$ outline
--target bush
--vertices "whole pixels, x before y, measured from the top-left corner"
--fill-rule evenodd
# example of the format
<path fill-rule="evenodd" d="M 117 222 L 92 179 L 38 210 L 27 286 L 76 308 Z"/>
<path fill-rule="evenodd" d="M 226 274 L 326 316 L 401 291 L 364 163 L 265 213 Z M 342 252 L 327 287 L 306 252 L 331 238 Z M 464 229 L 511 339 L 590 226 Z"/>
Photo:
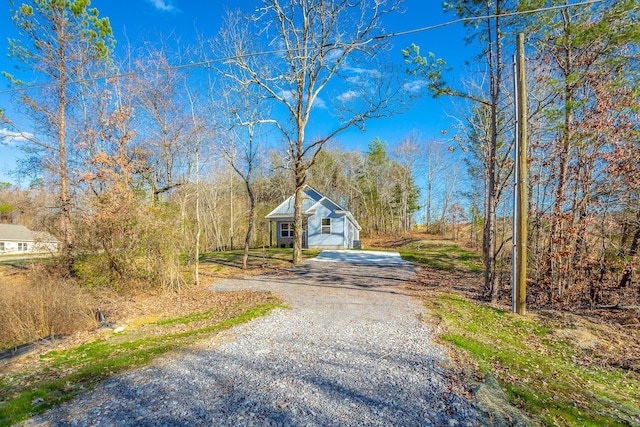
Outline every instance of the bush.
<path fill-rule="evenodd" d="M 63 278 L 40 267 L 34 267 L 27 284 L 10 284 L 0 287 L 0 349 L 9 348 L 45 337 L 57 334 L 69 334 L 82 330 L 88 330 L 96 326 L 96 322 L 93 307 L 93 300 L 86 290 L 76 284 L 72 280 Z"/>
<path fill-rule="evenodd" d="M 84 254 L 76 257 L 74 264 L 74 272 L 80 284 L 90 289 L 98 287 L 112 287 L 117 278 L 109 260 L 105 253 L 97 253 L 95 254 Z"/>
<path fill-rule="evenodd" d="M 84 253 L 76 257 L 74 264 L 74 273 L 82 284 L 90 289 L 99 288 L 107 288 L 121 292 L 131 289 L 153 289 L 158 288 L 168 291 L 175 291 L 193 282 L 192 272 L 184 266 L 184 237 L 181 233 L 185 227 L 177 205 L 146 200 L 132 189 L 117 187 L 117 191 L 107 192 L 98 196 L 92 201 L 94 208 L 90 215 L 85 216 L 80 226 L 82 239 L 78 239 L 78 248 Z"/>

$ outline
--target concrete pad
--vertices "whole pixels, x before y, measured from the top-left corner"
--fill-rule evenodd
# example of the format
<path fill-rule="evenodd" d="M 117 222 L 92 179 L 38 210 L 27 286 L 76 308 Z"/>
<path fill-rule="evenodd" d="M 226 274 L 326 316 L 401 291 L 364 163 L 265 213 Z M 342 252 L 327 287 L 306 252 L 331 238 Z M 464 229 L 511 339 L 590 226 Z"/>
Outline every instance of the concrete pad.
<path fill-rule="evenodd" d="M 403 260 L 398 252 L 369 251 L 357 250 L 323 250 L 317 257 L 310 260 L 307 262 L 339 262 L 353 264 L 389 265 L 404 265 L 411 264 L 410 262 Z"/>

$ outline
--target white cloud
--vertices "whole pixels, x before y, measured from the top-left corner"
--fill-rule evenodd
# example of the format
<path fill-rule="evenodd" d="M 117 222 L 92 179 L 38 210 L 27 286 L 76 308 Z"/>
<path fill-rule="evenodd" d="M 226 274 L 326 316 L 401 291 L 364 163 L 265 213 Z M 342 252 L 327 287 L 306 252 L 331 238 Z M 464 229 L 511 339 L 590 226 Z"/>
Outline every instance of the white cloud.
<path fill-rule="evenodd" d="M 378 70 L 374 69 L 369 69 L 357 67 L 345 66 L 343 69 L 348 72 L 354 73 L 355 75 L 362 76 L 362 75 L 367 76 L 378 77 L 380 76 L 380 72 Z"/>
<path fill-rule="evenodd" d="M 8 129 L 4 128 L 0 130 L 0 141 L 9 144 L 20 142 L 27 141 L 27 138 L 33 138 L 33 134 L 29 133 L 22 133 L 11 131 Z"/>
<path fill-rule="evenodd" d="M 294 103 L 297 98 L 297 93 L 292 90 L 284 90 L 281 92 L 281 96 L 287 103 Z M 318 97 L 317 96 L 314 100 L 312 107 L 317 108 L 323 109 L 327 109 L 327 106 L 324 100 Z M 304 99 L 306 102 L 307 98 L 305 95 Z"/>
<path fill-rule="evenodd" d="M 425 80 L 416 80 L 404 84 L 404 87 L 405 91 L 409 92 L 414 93 L 418 92 L 424 89 L 428 84 L 429 83 Z"/>
<path fill-rule="evenodd" d="M 375 82 L 382 77 L 380 70 L 357 67 L 347 65 L 342 68 L 345 73 L 345 79 L 349 86 L 361 88 L 363 91 L 375 84 Z M 352 91 L 350 89 L 347 93 Z"/>
<path fill-rule="evenodd" d="M 147 0 L 157 9 L 163 11 L 168 11 L 168 12 L 177 10 L 175 9 L 177 8 L 173 5 L 171 0 Z"/>
<path fill-rule="evenodd" d="M 358 95 L 357 91 L 349 90 L 348 91 L 341 94 L 337 96 L 337 98 L 340 102 L 344 103 L 349 101 L 352 99 L 356 98 Z"/>
<path fill-rule="evenodd" d="M 286 101 L 288 102 L 292 102 L 295 98 L 295 92 L 292 90 L 283 90 L 281 94 L 282 98 Z"/>
<path fill-rule="evenodd" d="M 343 56 L 344 50 L 342 49 L 334 49 L 327 54 L 326 59 L 329 61 L 334 61 L 338 59 L 342 54 Z"/>
<path fill-rule="evenodd" d="M 314 100 L 313 105 L 314 108 L 327 109 L 327 108 L 326 104 L 324 100 L 318 97 L 317 96 Z"/>
<path fill-rule="evenodd" d="M 352 72 L 356 74 L 362 74 L 368 72 L 369 70 L 363 68 L 347 66 L 343 68 L 347 71 L 348 71 Z"/>

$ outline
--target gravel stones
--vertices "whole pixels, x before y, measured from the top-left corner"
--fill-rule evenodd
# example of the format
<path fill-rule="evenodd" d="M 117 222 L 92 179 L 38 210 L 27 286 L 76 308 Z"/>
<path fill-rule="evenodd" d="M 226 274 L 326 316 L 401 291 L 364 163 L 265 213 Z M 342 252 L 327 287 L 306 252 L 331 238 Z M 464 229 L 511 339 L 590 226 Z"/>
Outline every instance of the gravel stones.
<path fill-rule="evenodd" d="M 283 274 L 217 282 L 212 287 L 217 290 L 260 289 L 271 290 L 281 295 L 289 307 L 222 333 L 191 348 L 175 352 L 160 358 L 147 367 L 116 376 L 70 402 L 27 421 L 24 425 L 119 425 L 309 426 L 344 425 L 470 426 L 478 424 L 479 414 L 473 403 L 453 392 L 451 375 L 446 369 L 446 352 L 431 342 L 431 329 L 418 319 L 424 309 L 418 301 L 405 294 L 401 285 L 416 273 L 412 265 L 362 265 L 309 261 Z"/>

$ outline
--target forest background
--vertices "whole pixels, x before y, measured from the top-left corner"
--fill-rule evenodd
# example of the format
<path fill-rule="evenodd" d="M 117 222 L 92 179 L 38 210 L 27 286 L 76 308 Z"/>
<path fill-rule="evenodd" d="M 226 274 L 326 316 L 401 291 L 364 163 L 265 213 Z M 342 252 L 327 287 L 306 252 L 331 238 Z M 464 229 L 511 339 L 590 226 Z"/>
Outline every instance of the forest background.
<path fill-rule="evenodd" d="M 446 63 L 415 45 L 392 49 L 382 24 L 384 15 L 397 13 L 399 4 L 391 1 L 340 7 L 322 2 L 265 1 L 251 17 L 230 10 L 217 37 L 178 49 L 159 40 L 117 50 L 110 25 L 86 0 L 14 4 L 14 21 L 22 33 L 10 42 L 10 55 L 26 74 L 5 69 L 13 93 L 12 105 L 30 124 L 2 114 L 4 140 L 18 141 L 24 152 L 19 168 L 29 187 L 4 183 L 0 197 L 2 221 L 51 232 L 62 241 L 61 272 L 87 286 L 121 286 L 143 283 L 169 290 L 197 281 L 197 261 L 201 252 L 269 245 L 265 214 L 307 183 L 351 210 L 363 228 L 363 236 L 405 233 L 419 226 L 426 232 L 463 240 L 484 253 L 484 297 L 495 301 L 509 282 L 514 124 L 511 55 L 517 32 L 525 32 L 529 97 L 529 172 L 528 189 L 530 285 L 537 305 L 635 304 L 640 296 L 638 249 L 640 242 L 640 174 L 638 164 L 638 5 L 636 1 L 589 1 L 573 7 L 554 1 L 449 2 L 444 6 L 465 25 L 476 54 L 468 59 L 478 71 L 454 83 L 448 79 Z M 332 142 L 338 134 L 410 108 L 419 95 L 455 98 L 457 126 L 434 138 L 403 129 L 402 141 L 392 146 L 373 136 L 366 152 L 350 150 Z M 325 131 L 306 138 L 304 133 L 322 94 L 334 114 Z"/>

